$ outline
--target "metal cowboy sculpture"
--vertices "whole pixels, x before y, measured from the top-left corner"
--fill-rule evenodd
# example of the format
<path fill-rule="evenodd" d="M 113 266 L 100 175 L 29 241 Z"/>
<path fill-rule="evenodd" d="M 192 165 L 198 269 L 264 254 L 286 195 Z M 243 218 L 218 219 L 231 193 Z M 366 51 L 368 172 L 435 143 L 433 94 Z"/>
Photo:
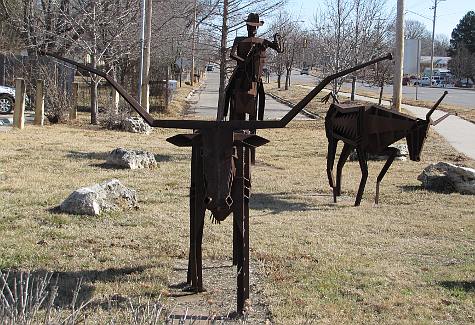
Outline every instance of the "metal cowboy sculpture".
<path fill-rule="evenodd" d="M 202 278 L 202 242 L 205 214 L 205 210 L 210 210 L 215 220 L 220 221 L 225 220 L 229 215 L 233 214 L 233 264 L 237 266 L 237 313 L 243 313 L 245 302 L 249 297 L 249 205 L 251 184 L 250 179 L 250 149 L 264 144 L 269 141 L 256 135 L 249 134 L 249 130 L 276 128 L 283 128 L 327 85 L 333 80 L 380 61 L 391 59 L 391 55 L 384 56 L 327 77 L 318 85 L 280 120 L 258 121 L 233 120 L 229 121 L 177 120 L 163 120 L 155 119 L 141 107 L 139 103 L 129 94 L 111 77 L 102 71 L 50 53 L 46 54 L 74 65 L 81 69 L 100 76 L 107 80 L 150 126 L 156 127 L 193 130 L 193 133 L 181 134 L 171 137 L 166 141 L 178 146 L 192 146 L 190 201 L 190 244 L 187 279 L 190 289 L 199 292 L 204 290 Z"/>
<path fill-rule="evenodd" d="M 283 51 L 279 34 L 275 34 L 272 42 L 268 40 L 256 37 L 258 27 L 262 26 L 264 22 L 259 20 L 259 15 L 255 13 L 251 13 L 245 21 L 247 26 L 248 37 L 236 37 L 232 47 L 230 57 L 235 60 L 237 64 L 232 74 L 228 84 L 225 90 L 225 102 L 224 107 L 219 107 L 217 119 L 222 121 L 229 114 L 229 120 L 245 120 L 248 113 L 250 120 L 263 120 L 265 103 L 265 94 L 262 80 L 263 70 L 266 60 L 266 52 L 267 48 L 271 48 L 280 53 Z"/>

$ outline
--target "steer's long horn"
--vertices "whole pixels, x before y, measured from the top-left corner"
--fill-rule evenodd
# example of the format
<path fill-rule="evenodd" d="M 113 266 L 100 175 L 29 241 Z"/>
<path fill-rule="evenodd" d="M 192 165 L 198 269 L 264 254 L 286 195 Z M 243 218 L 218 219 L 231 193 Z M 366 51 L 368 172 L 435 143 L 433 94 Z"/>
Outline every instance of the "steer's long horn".
<path fill-rule="evenodd" d="M 429 121 L 430 121 L 430 117 L 432 114 L 440 104 L 444 98 L 448 93 L 448 91 L 444 91 L 444 93 L 443 94 L 426 115 L 426 120 Z"/>
<path fill-rule="evenodd" d="M 130 95 L 127 91 L 110 76 L 106 73 L 100 70 L 82 64 L 70 59 L 64 58 L 53 53 L 47 52 L 40 52 L 40 54 L 50 56 L 73 65 L 74 65 L 80 69 L 90 72 L 99 76 L 107 80 L 121 95 L 137 112 L 149 125 L 153 126 L 154 122 L 154 118 L 139 104 L 137 100 Z"/>
<path fill-rule="evenodd" d="M 280 120 L 254 121 L 232 120 L 234 121 L 210 121 L 188 120 L 163 120 L 155 119 L 119 84 L 110 76 L 106 73 L 99 70 L 49 52 L 40 52 L 40 54 L 50 56 L 76 66 L 80 69 L 93 73 L 102 77 L 108 81 L 119 93 L 137 112 L 149 125 L 156 127 L 168 128 L 189 129 L 218 128 L 217 127 L 227 128 L 235 130 L 250 129 L 284 128 L 325 86 L 327 86 L 333 80 L 378 62 L 392 59 L 392 55 L 388 54 L 383 57 L 377 58 L 367 62 L 326 77 L 303 99 L 296 105 Z"/>

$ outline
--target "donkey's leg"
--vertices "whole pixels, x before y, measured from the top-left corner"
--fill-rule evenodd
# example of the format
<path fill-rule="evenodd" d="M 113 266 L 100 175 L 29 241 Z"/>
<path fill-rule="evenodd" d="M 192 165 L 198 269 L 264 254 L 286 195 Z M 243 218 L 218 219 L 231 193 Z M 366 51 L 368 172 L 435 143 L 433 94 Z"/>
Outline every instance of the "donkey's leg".
<path fill-rule="evenodd" d="M 328 139 L 328 143 L 327 164 L 327 174 L 329 182 L 330 187 L 332 188 L 334 201 L 336 204 L 336 199 L 335 182 L 333 174 L 334 161 L 335 159 L 336 151 L 338 140 L 334 139 L 336 138 L 330 138 L 332 139 Z"/>
<path fill-rule="evenodd" d="M 355 207 L 360 205 L 365 186 L 367 180 L 368 174 L 367 157 L 366 152 L 361 149 L 357 147 L 357 153 L 361 171 L 362 175 L 355 203 Z"/>
<path fill-rule="evenodd" d="M 380 183 L 391 165 L 393 162 L 397 154 L 397 149 L 392 147 L 390 147 L 385 149 L 384 153 L 388 154 L 389 156 L 386 162 L 378 176 L 377 179 L 376 187 L 375 204 L 379 204 L 379 193 Z"/>
<path fill-rule="evenodd" d="M 342 169 L 354 147 L 346 143 L 345 143 L 341 153 L 340 156 L 337 166 L 336 186 L 335 193 L 336 197 L 341 195 L 341 187 Z"/>

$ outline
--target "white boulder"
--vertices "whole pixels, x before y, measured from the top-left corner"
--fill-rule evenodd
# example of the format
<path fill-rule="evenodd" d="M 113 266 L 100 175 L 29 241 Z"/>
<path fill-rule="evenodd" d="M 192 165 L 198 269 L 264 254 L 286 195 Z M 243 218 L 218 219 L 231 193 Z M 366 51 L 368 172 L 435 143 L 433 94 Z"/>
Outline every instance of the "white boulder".
<path fill-rule="evenodd" d="M 94 185 L 89 187 L 79 188 L 69 195 L 60 205 L 60 210 L 67 213 L 82 215 L 98 215 L 104 212 L 121 209 L 122 208 L 132 208 L 137 206 L 136 191 L 123 186 L 118 179 L 113 179 L 103 183 Z"/>
<path fill-rule="evenodd" d="M 122 129 L 127 132 L 137 133 L 148 134 L 151 132 L 152 128 L 140 117 L 129 117 L 122 122 Z"/>
<path fill-rule="evenodd" d="M 150 168 L 156 167 L 157 163 L 154 154 L 147 151 L 139 150 L 133 150 L 122 148 L 117 148 L 110 152 L 107 158 L 107 164 L 118 167 L 131 169 Z"/>
<path fill-rule="evenodd" d="M 445 162 L 438 162 L 438 163 L 427 166 L 418 177 L 418 180 L 422 182 L 422 186 L 429 190 L 444 192 L 450 192 L 455 191 L 464 194 L 475 194 L 475 169 L 466 167 L 459 166 Z"/>

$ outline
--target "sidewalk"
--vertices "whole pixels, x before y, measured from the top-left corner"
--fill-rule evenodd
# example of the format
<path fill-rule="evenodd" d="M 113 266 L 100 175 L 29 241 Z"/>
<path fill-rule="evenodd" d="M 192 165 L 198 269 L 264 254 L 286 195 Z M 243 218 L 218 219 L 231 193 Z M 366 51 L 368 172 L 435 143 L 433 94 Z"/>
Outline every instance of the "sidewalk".
<path fill-rule="evenodd" d="M 434 130 L 447 140 L 456 150 L 464 154 L 472 159 L 475 159 L 475 124 L 474 124 L 456 116 L 450 116 L 437 125 L 433 126 Z M 418 118 L 424 118 L 429 110 L 430 109 L 404 104 L 400 106 L 405 109 Z M 355 99 L 374 103 L 378 104 L 378 99 L 357 95 L 355 95 Z M 432 119 L 435 120 L 444 115 L 446 113 L 437 109 L 432 115 Z M 350 93 L 339 92 L 339 95 L 350 98 Z M 390 105 L 389 101 L 383 100 L 381 105 Z M 310 86 L 298 85 L 308 89 L 314 89 Z M 325 89 L 323 91 L 329 91 Z"/>

